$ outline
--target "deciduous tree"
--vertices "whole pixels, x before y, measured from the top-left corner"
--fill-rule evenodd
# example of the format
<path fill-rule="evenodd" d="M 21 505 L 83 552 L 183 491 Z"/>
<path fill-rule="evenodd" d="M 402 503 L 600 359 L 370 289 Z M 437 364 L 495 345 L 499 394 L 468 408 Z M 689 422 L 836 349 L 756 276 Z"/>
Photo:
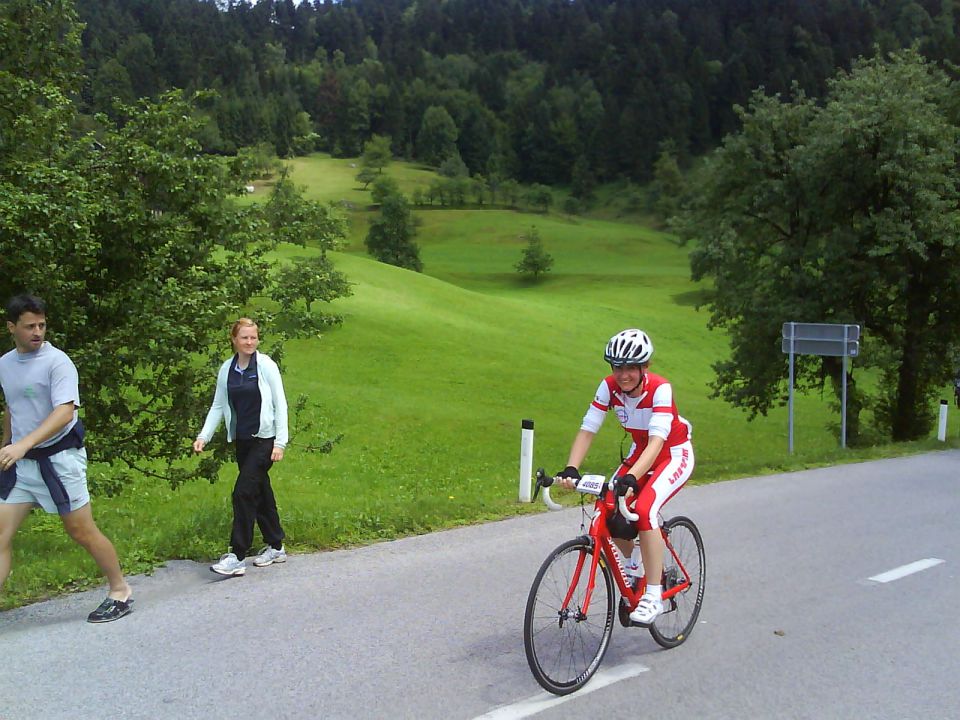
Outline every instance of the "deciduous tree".
<path fill-rule="evenodd" d="M 522 253 L 521 259 L 515 266 L 516 271 L 535 281 L 552 268 L 554 260 L 552 256 L 545 250 L 537 228 L 533 227 L 525 236 L 526 246 Z"/>
<path fill-rule="evenodd" d="M 70 99 L 80 83 L 76 18 L 69 3 L 52 0 L 13 0 L 0 5 L 0 38 L 8 52 L 0 53 L 0 299 L 28 290 L 47 299 L 52 342 L 69 353 L 78 366 L 91 457 L 114 472 L 91 474 L 94 484 L 108 491 L 119 489 L 136 472 L 164 479 L 174 486 L 199 476 L 213 481 L 226 454 L 224 445 L 196 465 L 189 444 L 209 404 L 213 371 L 227 349 L 227 325 L 256 298 L 271 295 L 274 264 L 268 254 L 280 241 L 324 247 L 343 235 L 343 225 L 333 215 L 309 204 L 282 181 L 268 206 L 238 206 L 229 199 L 240 193 L 254 169 L 241 159 L 231 164 L 202 154 L 196 138 L 202 127 L 193 103 L 178 92 L 117 109 L 123 123 L 116 127 L 102 115 L 97 136 L 74 137 L 70 131 L 76 112 Z M 272 312 L 254 308 L 272 350 L 279 350 L 288 327 L 274 322 Z"/>
<path fill-rule="evenodd" d="M 363 153 L 361 157 L 361 164 L 362 168 L 372 170 L 379 174 L 382 173 L 383 168 L 389 164 L 392 159 L 391 140 L 389 137 L 375 134 L 372 138 L 365 143 Z"/>
<path fill-rule="evenodd" d="M 423 270 L 419 252 L 419 247 L 415 241 L 416 231 L 415 222 L 406 199 L 397 191 L 387 195 L 381 202 L 379 216 L 372 220 L 365 241 L 369 254 L 382 262 L 419 272 Z"/>
<path fill-rule="evenodd" d="M 694 278 L 714 281 L 708 304 L 712 326 L 725 328 L 731 337 L 732 357 L 716 363 L 715 394 L 756 414 L 785 401 L 787 362 L 778 342 L 783 321 L 860 323 L 865 338 L 856 367 L 872 366 L 880 379 L 872 392 L 849 380 L 848 428 L 856 437 L 858 411 L 871 408 L 880 434 L 900 441 L 926 436 L 933 422 L 932 399 L 951 376 L 951 358 L 960 346 L 960 201 L 958 167 L 957 84 L 913 51 L 857 63 L 850 74 L 841 74 L 830 83 L 827 100 L 821 107 L 798 92 L 791 101 L 756 94 L 742 115 L 743 131 L 728 137 L 706 166 L 695 200 L 678 229 L 698 242 L 691 258 Z M 797 364 L 800 388 L 820 387 L 827 377 L 840 389 L 840 359 L 803 356 Z"/>

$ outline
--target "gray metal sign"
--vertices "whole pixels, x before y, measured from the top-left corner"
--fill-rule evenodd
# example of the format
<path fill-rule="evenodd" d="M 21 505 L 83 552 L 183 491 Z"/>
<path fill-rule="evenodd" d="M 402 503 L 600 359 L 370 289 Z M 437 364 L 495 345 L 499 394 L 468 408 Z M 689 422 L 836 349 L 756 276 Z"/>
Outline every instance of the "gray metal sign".
<path fill-rule="evenodd" d="M 841 448 L 846 446 L 847 357 L 858 357 L 859 351 L 860 325 L 849 324 L 808 323 L 785 322 L 782 327 L 782 337 L 781 346 L 782 352 L 789 355 L 788 436 L 788 452 L 793 453 L 793 398 L 794 376 L 794 354 L 804 354 L 822 356 L 842 357 L 842 391 Z"/>
<path fill-rule="evenodd" d="M 856 357 L 859 352 L 860 325 L 846 324 L 804 323 L 788 322 L 783 324 L 781 347 L 784 353 L 804 354 L 839 357 L 847 356 Z"/>

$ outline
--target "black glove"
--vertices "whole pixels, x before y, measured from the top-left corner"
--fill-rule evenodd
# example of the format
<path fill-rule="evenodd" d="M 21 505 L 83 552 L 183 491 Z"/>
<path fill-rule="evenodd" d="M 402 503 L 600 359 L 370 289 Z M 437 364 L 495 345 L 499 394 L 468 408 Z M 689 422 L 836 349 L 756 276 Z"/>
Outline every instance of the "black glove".
<path fill-rule="evenodd" d="M 634 494 L 638 494 L 639 491 L 637 479 L 632 475 L 628 473 L 616 478 L 616 492 L 617 496 L 625 496 L 628 489 L 633 489 Z"/>
<path fill-rule="evenodd" d="M 581 475 L 576 467 L 571 466 L 567 466 L 564 470 L 557 474 L 556 478 L 557 477 L 561 479 L 568 479 L 579 480 L 581 479 Z"/>

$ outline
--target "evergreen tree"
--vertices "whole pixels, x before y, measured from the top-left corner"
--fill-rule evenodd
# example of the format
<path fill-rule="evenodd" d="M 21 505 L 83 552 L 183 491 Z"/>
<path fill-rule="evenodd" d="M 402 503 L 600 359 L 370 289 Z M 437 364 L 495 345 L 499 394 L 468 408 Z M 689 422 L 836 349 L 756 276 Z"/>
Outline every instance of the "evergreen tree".
<path fill-rule="evenodd" d="M 417 136 L 417 156 L 425 162 L 434 165 L 439 165 L 456 152 L 456 143 L 458 136 L 458 130 L 453 119 L 443 106 L 429 106 L 425 112 Z"/>
<path fill-rule="evenodd" d="M 464 178 L 469 176 L 469 169 L 462 159 L 458 152 L 454 149 L 451 154 L 441 163 L 438 169 L 438 174 L 446 178 Z"/>
<path fill-rule="evenodd" d="M 795 85 L 812 97 L 823 97 L 829 77 L 838 69 L 849 70 L 855 59 L 915 46 L 931 60 L 960 63 L 954 4 L 951 0 L 885 0 L 734 3 L 727 0 L 660 0 L 656 2 L 527 0 L 339 2 L 164 0 L 76 0 L 86 30 L 83 37 L 89 81 L 80 88 L 84 112 L 111 112 L 114 96 L 127 103 L 174 88 L 217 90 L 218 152 L 267 141 L 283 155 L 308 151 L 314 144 L 339 156 L 357 156 L 372 134 L 390 135 L 395 152 L 438 166 L 452 151 L 450 136 L 471 173 L 489 172 L 490 158 L 501 157 L 500 174 L 552 185 L 573 182 L 574 161 L 582 155 L 599 182 L 621 176 L 643 183 L 651 179 L 661 142 L 672 139 L 681 163 L 716 146 L 727 133 L 740 129 L 734 106 L 743 105 L 757 86 L 789 96 Z M 421 140 L 426 108 L 444 109 L 452 123 L 438 140 L 428 131 Z M 300 131 L 304 112 L 318 139 Z"/>
<path fill-rule="evenodd" d="M 574 164 L 571 173 L 571 194 L 576 198 L 582 200 L 588 200 L 592 198 L 596 181 L 587 159 L 584 155 L 580 155 Z"/>
<path fill-rule="evenodd" d="M 667 221 L 679 211 L 685 188 L 684 179 L 673 151 L 672 143 L 666 143 L 654 166 L 654 179 L 651 185 L 651 198 L 654 210 L 662 221 Z"/>

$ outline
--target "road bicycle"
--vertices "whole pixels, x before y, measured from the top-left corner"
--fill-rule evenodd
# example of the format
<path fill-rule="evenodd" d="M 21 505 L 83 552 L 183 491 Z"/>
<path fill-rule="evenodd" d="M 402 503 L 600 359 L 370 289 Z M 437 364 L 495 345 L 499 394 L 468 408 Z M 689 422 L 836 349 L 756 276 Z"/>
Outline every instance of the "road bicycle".
<path fill-rule="evenodd" d="M 629 615 L 636 607 L 646 587 L 646 577 L 633 578 L 626 574 L 623 558 L 608 529 L 608 521 L 617 512 L 634 523 L 639 517 L 628 509 L 625 497 L 617 498 L 613 480 L 607 482 L 603 475 L 585 475 L 577 484 L 583 510 L 582 532 L 587 522 L 586 495 L 595 496 L 594 509 L 587 533 L 561 544 L 549 554 L 536 575 L 527 600 L 524 623 L 524 647 L 529 666 L 538 683 L 546 690 L 557 695 L 569 694 L 581 688 L 596 672 L 610 644 L 615 616 L 624 627 L 645 627 L 631 621 Z M 663 648 L 673 648 L 684 642 L 695 626 L 703 600 L 706 567 L 704 548 L 699 530 L 689 517 L 677 516 L 659 524 L 665 543 L 664 569 L 662 578 L 664 611 L 648 628 L 654 640 Z M 536 472 L 537 483 L 533 498 L 544 487 L 545 500 L 549 501 L 549 487 L 554 480 L 541 469 Z M 614 586 L 621 595 L 618 603 Z"/>

